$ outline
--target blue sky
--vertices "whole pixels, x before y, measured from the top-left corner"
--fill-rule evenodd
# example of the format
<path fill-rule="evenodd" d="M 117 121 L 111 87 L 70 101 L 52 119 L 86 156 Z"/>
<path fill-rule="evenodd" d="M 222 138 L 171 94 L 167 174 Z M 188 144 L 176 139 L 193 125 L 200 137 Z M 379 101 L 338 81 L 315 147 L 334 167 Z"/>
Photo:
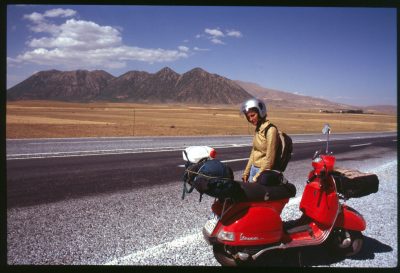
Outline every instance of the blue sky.
<path fill-rule="evenodd" d="M 231 79 L 253 82 L 265 87 L 360 106 L 383 104 L 397 105 L 397 21 L 395 8 L 357 8 L 343 7 L 339 8 L 295 7 L 200 7 L 178 6 L 58 5 L 7 5 L 7 88 L 11 87 L 38 71 L 54 69 L 63 70 L 85 69 L 89 70 L 102 69 L 117 77 L 130 70 L 140 70 L 154 73 L 166 66 L 181 74 L 198 67 Z"/>

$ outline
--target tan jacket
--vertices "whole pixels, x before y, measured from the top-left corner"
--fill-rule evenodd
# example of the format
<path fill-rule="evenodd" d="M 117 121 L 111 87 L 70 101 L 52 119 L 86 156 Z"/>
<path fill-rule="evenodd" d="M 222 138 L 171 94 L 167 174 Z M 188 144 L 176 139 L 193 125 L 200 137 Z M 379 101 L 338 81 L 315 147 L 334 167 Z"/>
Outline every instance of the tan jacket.
<path fill-rule="evenodd" d="M 255 181 L 262 171 L 268 169 L 272 169 L 274 164 L 277 151 L 278 139 L 278 130 L 272 126 L 268 129 L 267 135 L 265 138 L 265 131 L 266 127 L 271 123 L 268 120 L 260 126 L 259 130 L 255 132 L 253 139 L 253 147 L 247 165 L 243 174 L 243 176 L 249 176 L 252 163 L 256 167 L 260 168 L 259 172 L 258 172 L 253 179 Z"/>

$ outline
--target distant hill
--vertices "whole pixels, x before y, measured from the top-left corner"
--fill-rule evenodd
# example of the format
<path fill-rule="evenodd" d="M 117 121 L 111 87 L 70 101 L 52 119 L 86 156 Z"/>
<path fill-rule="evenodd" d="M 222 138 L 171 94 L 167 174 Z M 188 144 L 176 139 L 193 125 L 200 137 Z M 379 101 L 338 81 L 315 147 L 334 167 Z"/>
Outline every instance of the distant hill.
<path fill-rule="evenodd" d="M 207 104 L 237 104 L 251 97 L 243 88 L 233 81 L 219 75 L 210 73 L 200 68 L 193 69 L 181 75 L 166 67 L 154 74 L 141 71 L 130 71 L 118 77 L 113 76 L 104 71 L 86 71 L 80 70 L 63 72 L 56 70 L 38 72 L 27 79 L 8 90 L 7 95 L 8 100 L 40 100 L 83 101 L 116 101 L 160 103 L 169 102 L 181 102 Z"/>
<path fill-rule="evenodd" d="M 271 107 L 280 108 L 278 107 L 289 108 L 295 108 L 318 109 L 326 109 L 330 110 L 337 109 L 353 109 L 356 107 L 348 105 L 337 103 L 322 99 L 306 96 L 299 95 L 288 92 L 281 91 L 262 87 L 254 83 L 245 82 L 239 81 L 234 81 L 246 90 L 250 94 L 255 97 L 262 99 L 264 101 Z"/>
<path fill-rule="evenodd" d="M 235 82 L 243 88 L 250 94 L 255 97 L 259 98 L 266 102 L 269 107 L 276 108 L 292 108 L 324 110 L 336 111 L 341 110 L 361 110 L 365 113 L 372 113 L 397 114 L 397 106 L 393 105 L 383 105 L 367 106 L 361 107 L 338 103 L 323 99 L 307 96 L 299 95 L 292 93 L 266 88 L 254 83 L 236 80 Z"/>
<path fill-rule="evenodd" d="M 361 109 L 365 112 L 377 112 L 393 114 L 397 112 L 397 107 L 384 105 L 360 107 L 337 103 L 322 99 L 266 88 L 254 83 L 239 81 L 234 81 L 216 74 L 210 73 L 200 68 L 195 68 L 183 74 L 179 74 L 167 66 L 155 73 L 150 73 L 143 71 L 129 71 L 118 77 L 112 75 L 102 70 L 89 71 L 85 70 L 66 71 L 50 70 L 36 73 L 20 83 L 7 90 L 7 100 L 51 100 L 81 102 L 96 101 L 125 102 L 160 103 L 226 104 L 238 104 L 253 96 L 265 101 L 270 108 L 288 108 L 329 110 L 346 109 Z"/>
<path fill-rule="evenodd" d="M 397 106 L 393 105 L 374 105 L 370 106 L 364 107 L 365 110 L 371 112 L 376 112 L 390 114 L 395 114 L 399 111 L 398 110 Z"/>

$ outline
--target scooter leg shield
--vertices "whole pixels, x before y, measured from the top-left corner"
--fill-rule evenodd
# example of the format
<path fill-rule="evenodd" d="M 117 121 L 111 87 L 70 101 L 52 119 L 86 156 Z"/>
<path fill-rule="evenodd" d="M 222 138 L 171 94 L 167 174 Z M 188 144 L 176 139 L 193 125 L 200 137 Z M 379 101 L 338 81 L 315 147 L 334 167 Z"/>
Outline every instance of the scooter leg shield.
<path fill-rule="evenodd" d="M 338 216 L 335 226 L 342 227 L 347 230 L 364 231 L 366 228 L 366 223 L 362 215 L 354 209 L 350 207 L 346 206 L 343 206 L 342 211 Z"/>

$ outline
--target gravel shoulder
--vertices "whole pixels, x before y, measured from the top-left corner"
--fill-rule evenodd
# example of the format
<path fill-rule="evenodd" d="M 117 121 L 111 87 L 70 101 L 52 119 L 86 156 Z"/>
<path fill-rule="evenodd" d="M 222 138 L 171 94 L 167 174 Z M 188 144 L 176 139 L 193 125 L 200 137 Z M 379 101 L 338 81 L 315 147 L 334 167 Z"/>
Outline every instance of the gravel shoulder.
<path fill-rule="evenodd" d="M 182 184 L 179 180 L 170 184 L 137 190 L 94 196 L 23 208 L 15 208 L 7 210 L 7 262 L 11 265 L 41 265 L 45 264 L 58 265 L 163 265 L 186 266 L 219 266 L 213 256 L 211 248 L 202 238 L 201 230 L 208 216 L 213 199 L 207 196 L 199 203 L 199 196 L 196 191 L 181 201 Z M 377 174 L 381 185 L 377 193 L 361 198 L 351 199 L 346 203 L 365 215 L 367 226 L 364 248 L 358 256 L 341 260 L 335 260 L 327 255 L 319 246 L 310 248 L 303 252 L 304 265 L 314 267 L 369 267 L 392 268 L 398 266 L 398 247 L 397 152 L 381 147 L 374 151 L 360 150 L 355 153 L 340 154 L 337 158 L 337 165 Z M 311 167 L 310 159 L 290 163 L 286 176 L 297 188 L 297 195 L 285 208 L 282 215 L 283 219 L 293 219 L 299 215 L 298 206 L 308 171 Z M 235 172 L 235 178 L 240 177 L 240 172 Z"/>

